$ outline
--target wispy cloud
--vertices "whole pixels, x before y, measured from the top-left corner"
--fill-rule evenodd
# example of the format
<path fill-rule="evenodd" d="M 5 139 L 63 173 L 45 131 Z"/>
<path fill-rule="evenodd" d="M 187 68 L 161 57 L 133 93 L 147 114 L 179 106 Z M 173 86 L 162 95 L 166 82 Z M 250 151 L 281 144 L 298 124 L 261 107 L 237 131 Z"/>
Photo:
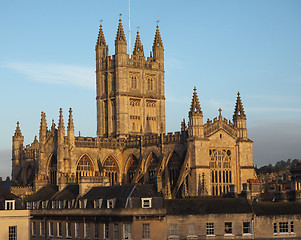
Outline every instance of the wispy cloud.
<path fill-rule="evenodd" d="M 95 82 L 94 67 L 86 67 L 73 65 L 55 64 L 30 63 L 15 62 L 11 62 L 4 65 L 3 67 L 17 72 L 24 75 L 29 79 L 35 81 L 56 84 L 72 85 L 77 86 L 94 89 L 95 87 Z"/>

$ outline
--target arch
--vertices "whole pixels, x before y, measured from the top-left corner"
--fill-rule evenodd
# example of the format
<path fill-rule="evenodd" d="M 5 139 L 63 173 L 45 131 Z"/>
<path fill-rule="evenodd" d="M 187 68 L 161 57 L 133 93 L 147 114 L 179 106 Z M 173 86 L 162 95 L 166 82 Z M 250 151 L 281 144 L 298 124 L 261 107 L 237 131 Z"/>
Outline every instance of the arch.
<path fill-rule="evenodd" d="M 148 177 L 148 179 L 149 179 L 154 176 L 158 167 L 159 163 L 159 158 L 154 154 L 156 153 L 152 152 L 148 155 L 146 162 L 145 163 L 144 172 L 147 173 Z"/>
<path fill-rule="evenodd" d="M 102 175 L 109 178 L 110 185 L 113 185 L 119 182 L 119 173 L 120 173 L 118 164 L 114 157 L 111 155 L 110 154 L 104 161 L 102 165 L 103 169 Z"/>
<path fill-rule="evenodd" d="M 124 168 L 125 178 L 125 182 L 127 183 L 131 183 L 133 180 L 137 171 L 139 163 L 139 161 L 133 153 L 131 153 L 128 158 L 126 162 L 125 169 Z"/>
<path fill-rule="evenodd" d="M 48 173 L 49 183 L 55 185 L 57 185 L 57 156 L 55 154 L 51 154 L 53 155 L 50 155 L 48 165 Z"/>
<path fill-rule="evenodd" d="M 78 177 L 87 176 L 95 176 L 95 168 L 93 162 L 90 157 L 86 154 L 83 154 L 79 159 L 76 166 L 76 173 Z"/>
<path fill-rule="evenodd" d="M 182 163 L 182 162 L 178 154 L 173 150 L 168 157 L 166 164 L 167 164 L 166 169 L 168 172 L 169 170 L 169 175 L 170 185 L 173 186 L 177 181 L 180 171 Z"/>

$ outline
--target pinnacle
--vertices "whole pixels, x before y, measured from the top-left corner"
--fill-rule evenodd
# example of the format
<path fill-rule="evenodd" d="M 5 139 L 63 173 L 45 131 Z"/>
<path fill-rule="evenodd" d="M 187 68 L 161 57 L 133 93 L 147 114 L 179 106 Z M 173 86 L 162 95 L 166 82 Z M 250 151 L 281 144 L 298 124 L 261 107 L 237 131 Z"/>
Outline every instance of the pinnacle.
<path fill-rule="evenodd" d="M 17 121 L 17 125 L 14 136 L 22 136 L 21 130 L 19 125 L 19 121 Z"/>
<path fill-rule="evenodd" d="M 72 108 L 69 109 L 69 114 L 68 127 L 68 131 L 74 130 L 74 125 L 73 121 Z"/>
<path fill-rule="evenodd" d="M 194 91 L 192 101 L 191 103 L 190 112 L 197 113 L 202 113 L 198 97 L 197 92 L 196 86 L 195 88 L 194 86 Z"/>
<path fill-rule="evenodd" d="M 58 128 L 60 129 L 64 129 L 64 125 L 63 114 L 62 108 L 60 108 L 59 115 L 59 123 Z"/>
<path fill-rule="evenodd" d="M 144 54 L 143 46 L 140 39 L 139 31 L 137 31 L 137 34 L 134 48 L 133 55 L 138 55 L 143 56 Z"/>
<path fill-rule="evenodd" d="M 157 24 L 155 36 L 154 40 L 153 47 L 163 47 L 163 45 L 159 29 L 159 27 Z"/>
<path fill-rule="evenodd" d="M 246 116 L 244 110 L 242 102 L 240 97 L 240 93 L 238 91 L 237 96 L 237 97 L 234 113 L 233 118 L 235 118 L 239 116 L 245 117 Z"/>
<path fill-rule="evenodd" d="M 105 46 L 106 44 L 106 43 L 102 27 L 102 24 L 100 24 L 99 32 L 98 36 L 97 43 L 96 45 L 101 46 Z"/>
<path fill-rule="evenodd" d="M 115 42 L 118 41 L 126 41 L 124 32 L 122 22 L 120 17 L 119 22 L 119 23 L 116 37 Z"/>

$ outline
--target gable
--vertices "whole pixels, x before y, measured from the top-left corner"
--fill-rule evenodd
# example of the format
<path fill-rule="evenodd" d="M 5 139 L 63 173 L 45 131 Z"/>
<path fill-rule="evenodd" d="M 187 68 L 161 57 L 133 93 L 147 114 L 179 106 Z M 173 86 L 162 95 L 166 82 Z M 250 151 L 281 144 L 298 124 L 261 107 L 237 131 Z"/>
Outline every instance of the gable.
<path fill-rule="evenodd" d="M 209 147 L 227 147 L 231 148 L 235 146 L 236 142 L 236 139 L 228 133 L 222 129 L 221 129 L 214 133 L 210 136 L 209 137 L 210 140 Z"/>

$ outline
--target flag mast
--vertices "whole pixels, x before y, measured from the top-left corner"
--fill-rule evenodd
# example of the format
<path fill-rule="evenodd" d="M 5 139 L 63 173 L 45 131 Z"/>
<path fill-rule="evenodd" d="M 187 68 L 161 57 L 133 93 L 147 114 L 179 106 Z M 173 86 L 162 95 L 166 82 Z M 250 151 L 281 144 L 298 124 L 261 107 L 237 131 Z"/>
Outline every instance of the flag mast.
<path fill-rule="evenodd" d="M 129 57 L 131 57 L 131 37 L 130 22 L 130 0 L 129 1 L 129 10 L 128 8 L 129 12 Z"/>

